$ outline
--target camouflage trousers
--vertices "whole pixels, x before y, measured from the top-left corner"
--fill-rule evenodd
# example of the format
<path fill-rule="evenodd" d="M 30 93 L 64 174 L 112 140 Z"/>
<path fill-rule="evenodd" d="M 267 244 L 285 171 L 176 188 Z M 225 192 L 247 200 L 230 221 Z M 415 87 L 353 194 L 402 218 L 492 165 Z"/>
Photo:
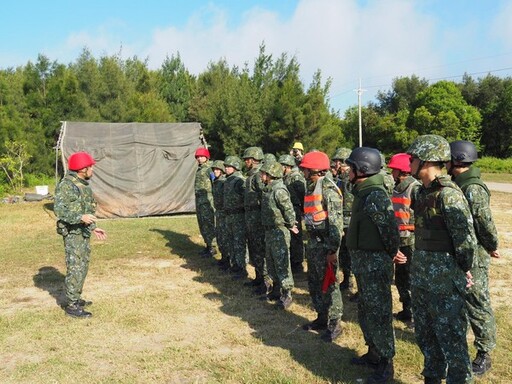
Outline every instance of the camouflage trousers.
<path fill-rule="evenodd" d="M 380 356 L 391 360 L 395 354 L 395 342 L 394 331 L 392 323 L 393 319 L 392 314 L 392 299 L 391 288 L 393 272 L 393 266 L 390 260 L 389 264 L 381 265 L 381 268 L 363 272 L 355 272 L 355 276 L 359 292 L 358 311 L 358 319 L 366 344 L 374 349 Z M 367 252 L 366 257 L 372 257 Z"/>
<path fill-rule="evenodd" d="M 246 214 L 246 226 L 247 244 L 250 264 L 255 268 L 256 278 L 257 280 L 261 279 L 265 279 L 268 274 L 267 271 L 265 256 L 266 252 L 265 243 L 265 230 L 260 221 L 250 217 Z"/>
<path fill-rule="evenodd" d="M 266 262 L 269 276 L 273 283 L 274 284 L 278 284 L 282 291 L 291 291 L 294 286 L 294 282 L 291 268 L 289 251 L 290 243 L 290 231 L 283 226 L 272 228 L 266 227 L 265 232 L 266 254 Z"/>
<path fill-rule="evenodd" d="M 314 308 L 318 315 L 326 316 L 330 320 L 340 320 L 343 313 L 343 305 L 338 278 L 335 283 L 330 285 L 326 293 L 322 293 L 322 286 L 327 267 L 327 250 L 323 242 L 312 235 L 307 244 L 306 248 L 308 287 Z M 337 277 L 338 274 L 338 262 L 334 267 L 334 272 Z"/>
<path fill-rule="evenodd" d="M 70 304 L 80 300 L 84 282 L 88 272 L 90 257 L 90 238 L 79 234 L 70 233 L 63 237 L 65 250 L 65 258 L 67 270 L 64 283 L 65 283 L 66 297 L 69 305 Z"/>
<path fill-rule="evenodd" d="M 215 218 L 214 209 L 212 205 L 209 201 L 201 202 L 196 202 L 196 213 L 199 229 L 202 236 L 206 245 L 210 247 L 214 245 L 216 232 L 215 229 Z"/>
<path fill-rule="evenodd" d="M 298 265 L 303 263 L 304 259 L 304 243 L 303 236 L 302 217 L 302 213 L 300 207 L 295 207 L 294 205 L 294 210 L 296 215 L 297 227 L 299 230 L 298 234 L 291 233 L 290 246 L 290 260 L 292 265 Z"/>
<path fill-rule="evenodd" d="M 351 272 L 351 259 L 350 254 L 346 246 L 346 228 L 345 230 L 342 239 L 340 247 L 339 254 L 340 269 L 342 270 L 344 274 L 349 275 Z"/>
<path fill-rule="evenodd" d="M 476 349 L 480 351 L 489 352 L 495 348 L 496 344 L 496 323 L 490 300 L 489 286 L 488 267 L 482 267 L 476 266 L 471 269 L 474 285 L 467 290 L 466 295 L 466 306 L 469 323 L 473 332 L 475 337 L 474 344 Z"/>
<path fill-rule="evenodd" d="M 472 383 L 471 367 L 466 336 L 467 328 L 467 322 L 464 296 L 455 286 L 450 290 L 435 294 L 423 288 L 411 285 L 412 302 L 415 325 L 415 334 L 418 345 L 424 357 L 424 368 L 422 373 L 425 377 L 440 378 L 446 378 L 448 383 Z"/>
<path fill-rule="evenodd" d="M 407 262 L 404 264 L 395 264 L 395 284 L 399 295 L 399 299 L 403 306 L 403 309 L 411 309 L 410 277 L 410 268 L 411 262 L 413 255 L 413 250 L 414 250 L 412 246 L 401 246 L 400 250 L 407 258 Z"/>
<path fill-rule="evenodd" d="M 245 216 L 243 212 L 239 213 L 229 214 L 226 215 L 227 241 L 226 241 L 228 252 L 229 260 L 232 267 L 238 267 L 245 270 L 247 265 L 247 250 L 246 241 L 245 220 Z"/>
<path fill-rule="evenodd" d="M 216 225 L 215 230 L 217 245 L 221 254 L 223 259 L 227 259 L 228 255 L 227 235 L 228 235 L 227 229 L 226 218 L 226 214 L 220 210 L 215 210 L 215 223 Z"/>

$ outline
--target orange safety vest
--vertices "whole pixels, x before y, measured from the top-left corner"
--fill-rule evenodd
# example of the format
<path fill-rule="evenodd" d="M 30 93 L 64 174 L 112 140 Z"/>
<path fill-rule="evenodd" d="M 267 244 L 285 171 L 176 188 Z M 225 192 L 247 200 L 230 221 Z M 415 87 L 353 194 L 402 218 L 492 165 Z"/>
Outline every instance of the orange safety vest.
<path fill-rule="evenodd" d="M 323 198 L 322 189 L 322 179 L 318 179 L 313 192 L 313 193 L 309 195 L 305 195 L 304 200 L 304 219 L 306 226 L 316 227 L 322 225 L 328 217 L 328 212 L 323 208 L 322 203 Z"/>
<path fill-rule="evenodd" d="M 402 192 L 398 194 L 395 190 L 391 199 L 392 200 L 395 217 L 402 237 L 411 235 L 407 232 L 413 232 L 415 228 L 413 223 L 411 223 L 411 201 L 412 183 Z"/>

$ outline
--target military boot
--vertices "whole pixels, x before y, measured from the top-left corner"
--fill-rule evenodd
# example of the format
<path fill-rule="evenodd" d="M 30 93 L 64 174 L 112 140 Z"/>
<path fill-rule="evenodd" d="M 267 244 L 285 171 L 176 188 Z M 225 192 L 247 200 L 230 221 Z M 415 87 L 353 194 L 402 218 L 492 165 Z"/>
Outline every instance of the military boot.
<path fill-rule="evenodd" d="M 387 383 L 393 380 L 394 374 L 393 360 L 391 359 L 381 358 L 374 373 L 367 378 L 366 384 L 374 384 Z"/>
<path fill-rule="evenodd" d="M 327 329 L 327 322 L 328 324 L 327 315 L 325 314 L 318 314 L 317 318 L 312 322 L 304 324 L 302 328 L 307 331 L 313 330 L 317 331 L 319 330 L 323 330 Z"/>
<path fill-rule="evenodd" d="M 92 305 L 92 301 L 88 301 L 83 299 L 81 299 L 77 301 L 77 305 L 83 308 L 84 307 L 86 307 Z"/>
<path fill-rule="evenodd" d="M 280 300 L 281 297 L 280 288 L 278 284 L 274 284 L 267 282 L 266 283 L 266 294 L 260 298 L 263 300 L 269 302 L 274 302 Z"/>
<path fill-rule="evenodd" d="M 337 319 L 333 319 L 328 321 L 328 323 L 326 332 L 322 335 L 321 339 L 327 342 L 333 342 L 341 335 L 342 331 L 341 322 Z"/>
<path fill-rule="evenodd" d="M 365 365 L 371 368 L 377 368 L 378 364 L 380 360 L 380 357 L 373 347 L 369 347 L 368 352 L 359 357 L 355 357 L 351 359 L 350 364 L 355 365 Z"/>
<path fill-rule="evenodd" d="M 340 284 L 340 290 L 347 290 L 351 288 L 352 286 L 350 276 L 351 275 L 350 271 L 344 270 L 343 273 L 343 280 Z"/>
<path fill-rule="evenodd" d="M 412 311 L 409 305 L 404 305 L 403 308 L 403 310 L 393 315 L 395 319 L 396 319 L 405 323 L 411 322 L 413 317 L 412 315 Z"/>
<path fill-rule="evenodd" d="M 279 307 L 285 310 L 287 310 L 292 304 L 293 299 L 292 301 L 291 291 L 287 290 L 283 290 L 283 291 L 280 297 Z"/>
<path fill-rule="evenodd" d="M 478 376 L 482 375 L 490 369 L 492 365 L 490 356 L 487 352 L 481 351 L 477 351 L 477 354 L 475 359 L 473 360 L 472 365 L 472 373 Z"/>
<path fill-rule="evenodd" d="M 92 316 L 92 313 L 88 312 L 83 309 L 83 307 L 79 306 L 77 302 L 68 305 L 65 309 L 65 313 L 69 316 L 76 318 L 88 318 Z"/>
<path fill-rule="evenodd" d="M 438 378 L 426 377 L 424 379 L 424 384 L 440 384 L 442 383 L 442 379 Z"/>

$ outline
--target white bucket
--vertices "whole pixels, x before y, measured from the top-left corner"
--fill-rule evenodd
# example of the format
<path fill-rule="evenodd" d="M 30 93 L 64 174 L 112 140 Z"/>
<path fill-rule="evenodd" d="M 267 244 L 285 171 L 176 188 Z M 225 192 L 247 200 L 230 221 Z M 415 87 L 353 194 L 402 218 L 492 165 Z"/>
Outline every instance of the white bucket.
<path fill-rule="evenodd" d="M 44 186 L 36 186 L 36 194 L 43 195 L 47 195 L 48 193 L 48 186 L 46 185 L 42 185 Z"/>

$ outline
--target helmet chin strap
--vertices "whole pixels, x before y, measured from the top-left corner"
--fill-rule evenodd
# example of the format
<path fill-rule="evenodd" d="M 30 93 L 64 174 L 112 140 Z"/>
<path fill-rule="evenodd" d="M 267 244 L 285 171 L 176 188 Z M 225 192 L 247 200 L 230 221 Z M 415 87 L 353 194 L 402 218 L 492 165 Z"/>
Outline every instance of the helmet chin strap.
<path fill-rule="evenodd" d="M 416 171 L 412 176 L 416 179 L 418 180 L 420 179 L 419 174 L 419 173 L 423 167 L 425 163 L 425 161 L 421 160 L 420 159 L 418 167 Z"/>

